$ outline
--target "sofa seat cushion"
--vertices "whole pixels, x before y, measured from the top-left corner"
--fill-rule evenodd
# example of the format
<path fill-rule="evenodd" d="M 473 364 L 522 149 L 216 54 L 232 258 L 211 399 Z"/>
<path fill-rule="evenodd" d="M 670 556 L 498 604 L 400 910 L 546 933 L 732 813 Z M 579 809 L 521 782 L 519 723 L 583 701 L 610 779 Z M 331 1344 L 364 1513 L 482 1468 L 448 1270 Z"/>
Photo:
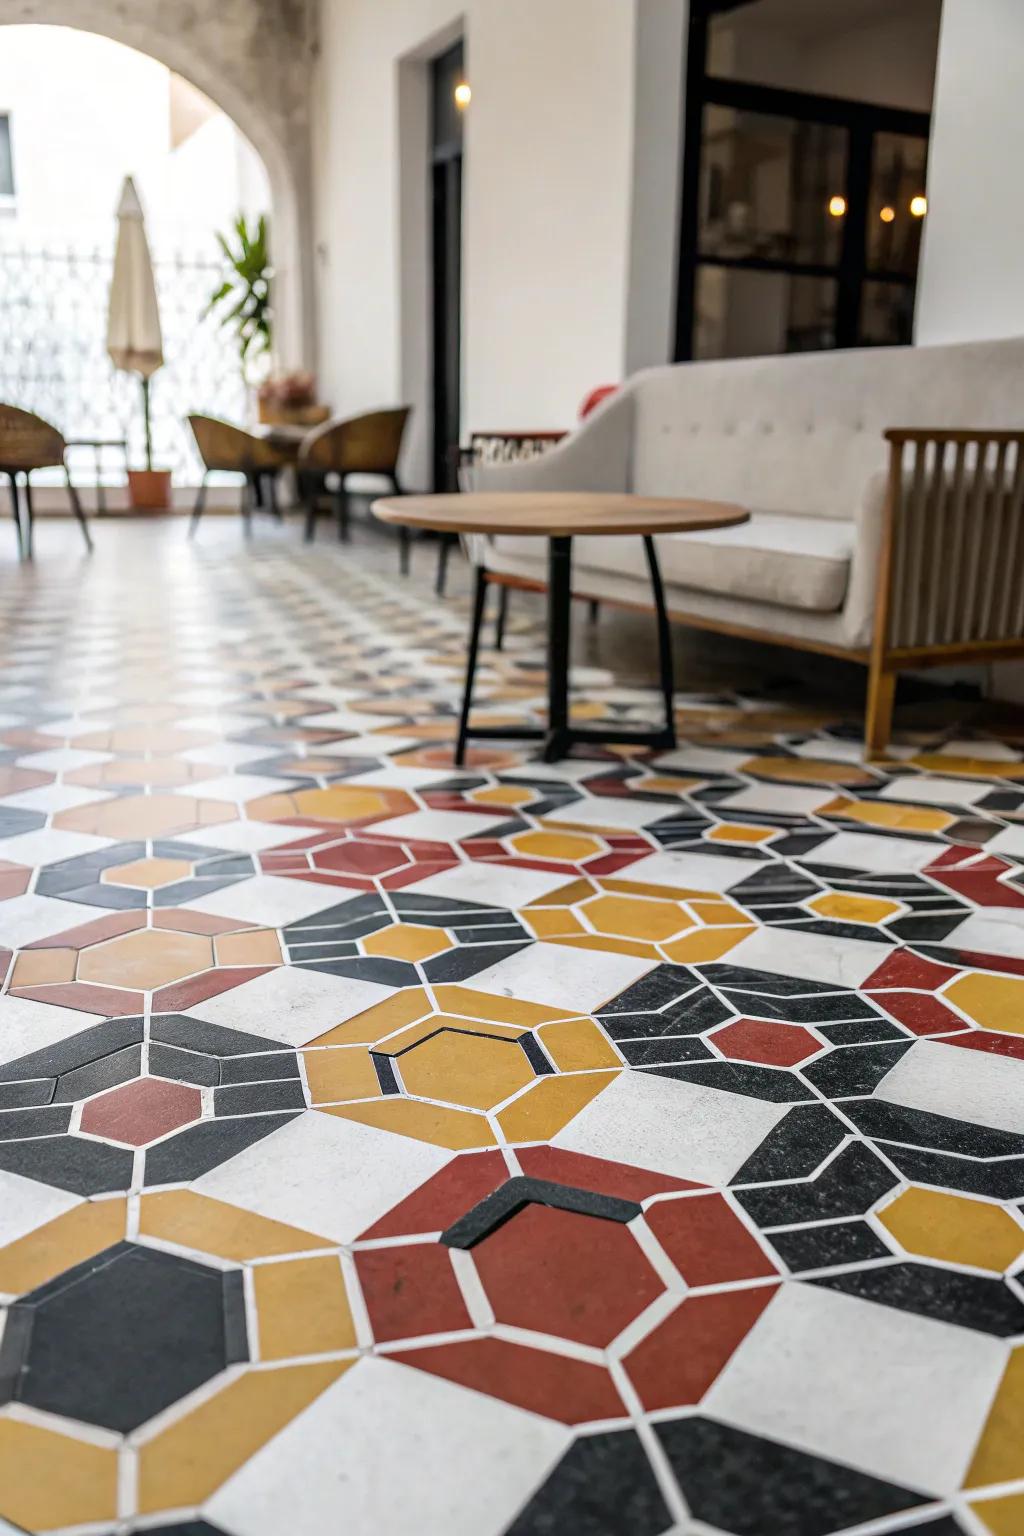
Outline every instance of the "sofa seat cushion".
<path fill-rule="evenodd" d="M 659 536 L 657 546 L 663 578 L 668 585 L 813 612 L 832 613 L 841 609 L 845 600 L 855 537 L 854 523 L 832 519 L 755 513 L 746 524 L 698 533 Z M 575 565 L 646 576 L 646 559 L 640 539 L 606 538 L 580 538 L 574 544 Z"/>

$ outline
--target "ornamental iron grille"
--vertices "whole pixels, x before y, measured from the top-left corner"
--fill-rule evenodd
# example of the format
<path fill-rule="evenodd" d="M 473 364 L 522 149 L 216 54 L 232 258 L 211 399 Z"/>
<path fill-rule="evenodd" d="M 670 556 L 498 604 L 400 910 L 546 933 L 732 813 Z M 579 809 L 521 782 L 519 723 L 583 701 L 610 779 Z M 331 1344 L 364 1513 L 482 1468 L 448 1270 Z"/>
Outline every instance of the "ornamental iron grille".
<path fill-rule="evenodd" d="M 54 424 L 67 439 L 127 439 L 130 464 L 142 465 L 144 457 L 139 380 L 114 369 L 106 350 L 107 311 L 113 256 L 95 249 L 46 249 L 0 244 L 0 400 L 35 412 Z M 248 395 L 234 347 L 215 317 L 203 315 L 209 298 L 221 276 L 221 264 L 207 256 L 179 251 L 153 255 L 166 362 L 152 380 L 154 464 L 172 470 L 176 484 L 197 484 L 202 471 L 185 417 L 191 412 L 209 414 L 242 424 L 248 416 Z M 72 472 L 95 479 L 95 457 L 89 449 L 70 450 Z M 121 464 L 108 461 L 102 478 L 121 478 Z"/>

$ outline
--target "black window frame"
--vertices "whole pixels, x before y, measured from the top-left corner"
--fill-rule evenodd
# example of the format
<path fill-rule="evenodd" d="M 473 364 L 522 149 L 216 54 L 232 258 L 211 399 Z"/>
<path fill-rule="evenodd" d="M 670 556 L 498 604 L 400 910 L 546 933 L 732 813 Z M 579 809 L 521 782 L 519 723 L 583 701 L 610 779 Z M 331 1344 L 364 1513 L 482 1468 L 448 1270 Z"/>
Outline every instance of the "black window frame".
<path fill-rule="evenodd" d="M 922 112 L 714 76 L 707 72 L 708 23 L 712 14 L 738 6 L 719 0 L 695 0 L 690 21 L 686 69 L 674 353 L 674 361 L 693 361 L 698 271 L 703 266 L 831 279 L 838 283 L 834 348 L 861 345 L 860 324 L 864 284 L 883 282 L 915 289 L 918 274 L 870 267 L 867 247 L 868 194 L 871 183 L 875 134 L 894 133 L 924 139 L 927 160 L 932 115 Z M 840 254 L 836 264 L 821 264 L 777 258 L 719 256 L 699 253 L 700 199 L 704 112 L 709 105 L 839 127 L 847 132 L 846 182 L 835 190 L 847 199 Z"/>

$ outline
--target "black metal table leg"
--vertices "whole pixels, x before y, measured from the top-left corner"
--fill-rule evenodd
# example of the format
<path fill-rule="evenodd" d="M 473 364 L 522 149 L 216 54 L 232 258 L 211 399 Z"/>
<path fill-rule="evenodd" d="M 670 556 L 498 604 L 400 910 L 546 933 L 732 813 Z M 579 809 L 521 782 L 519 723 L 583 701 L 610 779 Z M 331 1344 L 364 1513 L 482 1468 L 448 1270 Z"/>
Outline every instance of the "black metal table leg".
<path fill-rule="evenodd" d="M 18 547 L 19 560 L 25 560 L 24 535 L 20 507 L 20 501 L 16 473 L 12 471 L 9 475 L 12 516 L 16 532 Z"/>
<path fill-rule="evenodd" d="M 473 612 L 465 678 L 464 690 L 455 755 L 455 764 L 460 767 L 464 766 L 466 748 L 469 731 L 469 720 L 481 630 L 487 593 L 487 577 L 484 567 L 477 565 L 475 569 L 475 583 Z"/>
<path fill-rule="evenodd" d="M 32 560 L 34 556 L 34 512 L 30 479 L 30 473 L 26 471 L 24 481 L 24 530 L 23 539 L 25 556 L 28 560 Z"/>
<path fill-rule="evenodd" d="M 548 730 L 543 752 L 544 762 L 554 762 L 566 756 L 571 745 L 571 733 L 569 729 L 569 678 L 571 611 L 571 537 L 552 537 L 549 541 L 548 616 Z"/>
<path fill-rule="evenodd" d="M 671 633 L 665 602 L 663 584 L 653 536 L 645 534 L 644 543 L 655 606 L 658 638 L 660 682 L 664 702 L 667 734 L 669 738 L 669 750 L 676 746 L 674 707 L 674 676 Z"/>
<path fill-rule="evenodd" d="M 486 571 L 477 567 L 471 636 L 468 650 L 466 683 L 459 727 L 455 763 L 463 765 L 467 740 L 540 741 L 542 761 L 553 762 L 568 757 L 573 746 L 624 744 L 656 750 L 671 750 L 676 746 L 673 663 L 670 625 L 654 538 L 643 536 L 655 609 L 659 652 L 659 675 L 665 713 L 664 725 L 655 729 L 616 729 L 613 725 L 571 726 L 569 712 L 572 538 L 567 536 L 551 537 L 549 543 L 547 656 L 548 662 L 548 721 L 546 727 L 469 726 L 473 687 L 487 588 Z"/>

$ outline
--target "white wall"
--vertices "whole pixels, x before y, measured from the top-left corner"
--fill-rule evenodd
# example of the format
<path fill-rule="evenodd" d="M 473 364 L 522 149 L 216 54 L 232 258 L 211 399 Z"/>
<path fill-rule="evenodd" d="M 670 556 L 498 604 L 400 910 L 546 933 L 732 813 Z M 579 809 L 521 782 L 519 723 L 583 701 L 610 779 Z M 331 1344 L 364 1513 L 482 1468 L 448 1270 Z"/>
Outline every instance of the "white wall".
<path fill-rule="evenodd" d="M 417 407 L 418 427 L 411 470 L 412 483 L 424 483 L 429 408 L 425 368 L 426 58 L 462 32 L 473 99 L 467 114 L 464 174 L 463 428 L 568 426 L 590 387 L 621 378 L 626 368 L 629 273 L 646 259 L 631 248 L 637 0 L 466 0 L 462 8 L 445 0 L 325 0 L 321 14 L 321 64 L 314 122 L 322 393 L 336 411 L 349 412 L 410 397 Z M 667 358 L 669 304 L 661 302 Z M 667 108 L 678 135 L 678 100 Z M 681 10 L 685 0 L 663 0 Z"/>
<path fill-rule="evenodd" d="M 916 340 L 923 344 L 1024 334 L 1024 199 L 1020 194 L 1020 163 L 1024 148 L 1024 119 L 1021 112 L 1021 67 L 1024 56 L 1024 4 L 1019 0 L 944 0 L 928 177 L 929 205 L 917 299 Z"/>
<path fill-rule="evenodd" d="M 11 113 L 16 194 L 12 206 L 0 210 L 0 241 L 83 249 L 112 248 L 121 182 L 127 173 L 136 177 L 154 247 L 212 247 L 212 231 L 232 220 L 243 197 L 268 207 L 269 195 L 261 161 L 228 118 L 217 109 L 178 149 L 172 151 L 170 139 L 169 71 L 163 64 L 107 38 L 65 27 L 5 25 L 0 32 L 0 110 Z"/>

